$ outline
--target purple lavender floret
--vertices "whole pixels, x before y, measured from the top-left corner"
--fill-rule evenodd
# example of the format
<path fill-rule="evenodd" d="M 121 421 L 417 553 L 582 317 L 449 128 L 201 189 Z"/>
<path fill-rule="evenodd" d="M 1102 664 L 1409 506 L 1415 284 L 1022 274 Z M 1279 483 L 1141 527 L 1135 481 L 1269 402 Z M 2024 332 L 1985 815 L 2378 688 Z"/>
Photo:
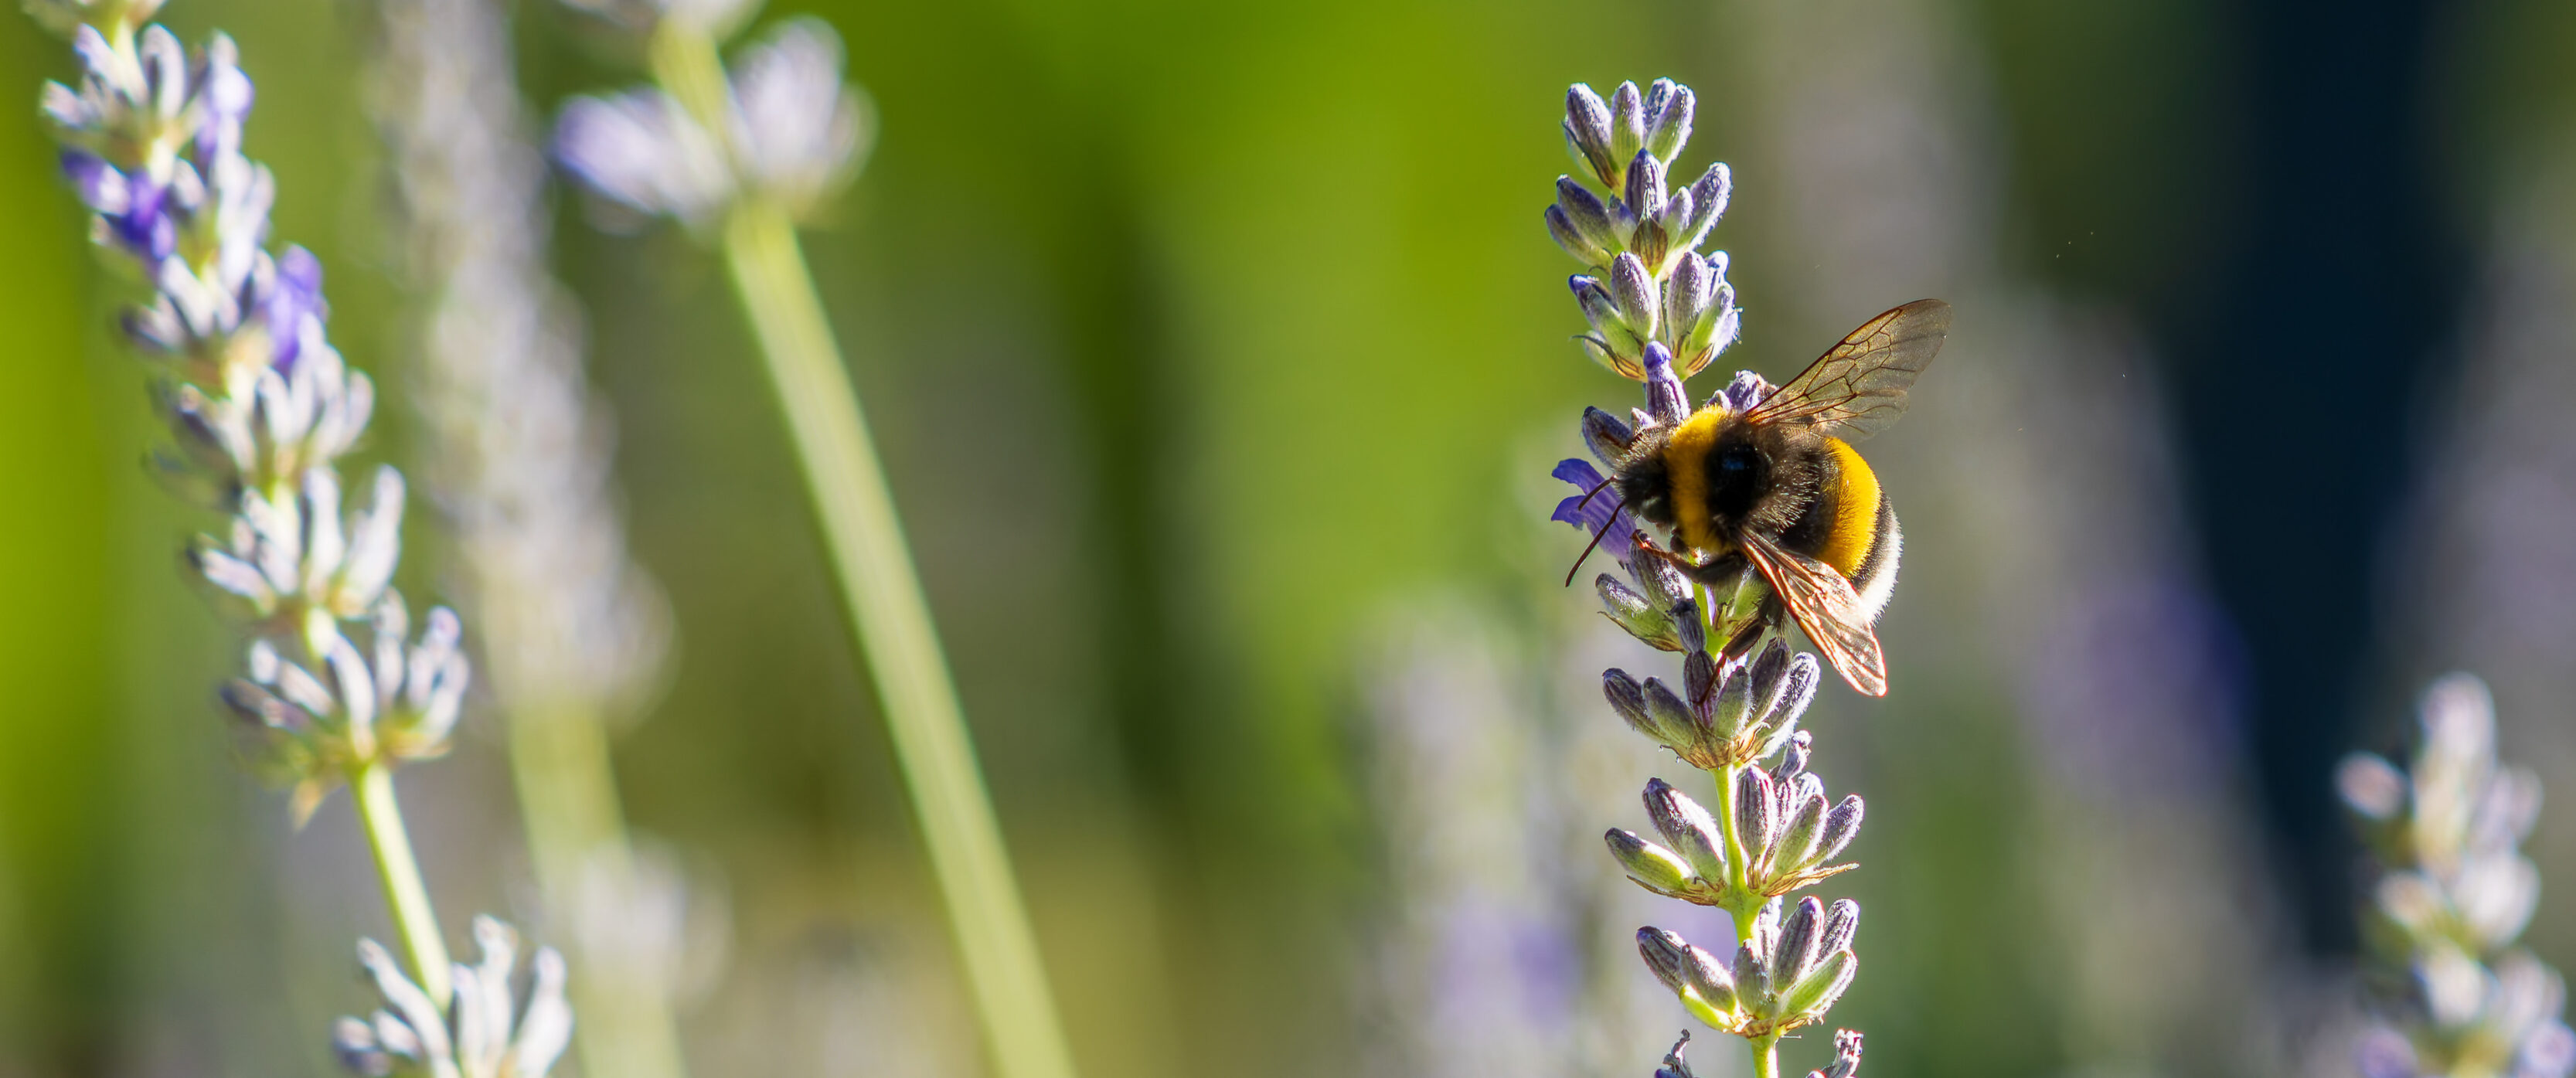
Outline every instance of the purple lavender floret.
<path fill-rule="evenodd" d="M 271 332 L 274 346 L 273 363 L 281 373 L 292 374 L 301 349 L 302 328 L 307 317 L 317 320 L 327 317 L 327 305 L 322 295 L 322 266 L 317 258 L 300 245 L 290 245 L 278 256 L 274 286 L 265 300 L 263 317 Z"/>
<path fill-rule="evenodd" d="M 1604 478 L 1591 462 L 1571 458 L 1560 462 L 1551 474 L 1556 478 L 1572 484 L 1582 493 L 1561 500 L 1549 519 L 1567 523 L 1583 531 L 1588 538 L 1596 534 L 1603 536 L 1602 545 L 1625 566 L 1634 548 L 1628 537 L 1637 530 L 1632 517 L 1624 511 L 1617 492 L 1604 486 Z"/>

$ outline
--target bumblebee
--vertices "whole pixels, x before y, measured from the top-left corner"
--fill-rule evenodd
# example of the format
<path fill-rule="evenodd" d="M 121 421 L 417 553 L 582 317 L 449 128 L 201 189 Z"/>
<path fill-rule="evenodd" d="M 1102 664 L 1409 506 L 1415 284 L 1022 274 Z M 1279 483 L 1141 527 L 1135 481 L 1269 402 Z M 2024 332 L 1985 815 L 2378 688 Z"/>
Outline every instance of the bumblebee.
<path fill-rule="evenodd" d="M 1941 300 L 1926 298 L 1883 313 L 1855 330 L 1786 385 L 1736 410 L 1724 394 L 1678 422 L 1650 422 L 1639 428 L 1606 481 L 1633 515 L 1670 531 L 1674 549 L 1662 551 L 1639 536 L 1640 547 L 1706 584 L 1739 580 L 1748 563 L 1770 587 L 1759 616 L 1724 647 L 1731 655 L 1749 648 L 1765 628 L 1778 628 L 1783 607 L 1855 691 L 1881 697 L 1887 690 L 1884 657 L 1873 627 L 1892 594 L 1902 547 L 1901 529 L 1879 478 L 1851 444 L 1883 429 L 1903 412 L 1910 386 L 1938 353 L 1949 329 L 1952 308 Z"/>

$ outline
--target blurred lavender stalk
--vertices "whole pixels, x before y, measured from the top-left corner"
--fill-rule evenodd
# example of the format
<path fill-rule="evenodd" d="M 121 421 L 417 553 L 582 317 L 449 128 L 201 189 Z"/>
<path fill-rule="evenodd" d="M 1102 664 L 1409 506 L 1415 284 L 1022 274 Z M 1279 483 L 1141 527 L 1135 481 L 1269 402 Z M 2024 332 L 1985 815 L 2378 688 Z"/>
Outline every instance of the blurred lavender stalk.
<path fill-rule="evenodd" d="M 1022 897 L 888 484 L 795 230 L 855 173 L 866 138 L 864 103 L 842 79 L 840 45 L 828 26 L 811 19 L 789 21 L 747 50 L 728 72 L 717 46 L 750 12 L 744 0 L 567 0 L 636 32 L 645 44 L 654 84 L 612 96 L 575 99 L 564 108 L 554 141 L 558 157 L 599 199 L 599 207 L 631 220 L 674 219 L 717 241 L 793 443 L 864 665 L 873 680 L 995 1070 L 1005 1078 L 1072 1078 L 1074 1067 Z"/>
<path fill-rule="evenodd" d="M 2493 703 L 2483 682 L 2464 673 L 2435 681 L 2419 704 L 2419 746 L 2406 770 L 2369 753 L 2350 756 L 2338 770 L 2337 785 L 2345 801 L 2364 820 L 2364 832 L 2383 870 L 2371 891 L 2368 925 L 2372 946 L 2385 964 L 2382 1007 L 2359 1044 L 2359 1067 L 2365 1078 L 2563 1078 L 2576 1069 L 2576 1035 L 2561 1018 L 2565 991 L 2562 977 L 2516 943 L 2538 906 L 2539 871 L 2520 849 L 2539 813 L 2542 789 L 2532 772 L 2497 762 Z"/>
<path fill-rule="evenodd" d="M 510 755 L 530 850 L 550 925 L 575 951 L 573 993 L 584 1017 L 577 1044 L 588 1074 L 679 1078 L 686 1070 L 672 1012 L 679 919 L 654 912 L 680 902 L 677 874 L 639 874 L 623 819 L 610 759 L 611 723 L 627 715 L 650 685 L 666 648 L 667 618 L 657 588 L 628 558 L 612 487 L 608 414 L 584 384 L 578 314 L 545 269 L 544 159 L 528 136 L 502 5 L 494 0 L 381 0 L 373 107 L 389 152 L 402 256 L 417 304 L 411 338 L 420 352 L 418 405 L 427 421 L 430 490 L 456 536 L 447 565 L 462 602 L 484 628 L 487 681 L 509 730 Z"/>
<path fill-rule="evenodd" d="M 241 724 L 248 760 L 269 779 L 292 788 L 291 810 L 300 825 L 344 782 L 368 841 L 391 919 L 412 962 L 409 974 L 373 940 L 358 946 L 392 1009 L 342 1021 L 333 1038 L 345 1063 L 370 1076 L 418 1070 L 439 1076 L 541 1078 L 561 1054 L 573 1019 L 559 992 L 562 960 L 542 950 L 524 1007 L 511 987 L 516 938 L 496 921 L 477 922 L 486 955 L 479 967 L 452 966 L 391 785 L 394 768 L 447 752 L 470 672 L 456 615 L 434 608 L 416 641 L 405 602 L 389 584 L 399 561 L 404 482 L 389 465 L 374 470 L 368 508 L 345 513 L 337 462 L 365 432 L 373 407 L 372 382 L 348 368 L 326 338 L 320 261 L 299 247 L 267 250 L 274 177 L 241 151 L 255 92 L 230 39 L 219 33 L 193 56 L 167 28 L 149 23 L 159 0 L 37 0 L 27 6 L 36 19 L 70 36 L 81 70 L 77 86 L 46 83 L 40 109 L 64 147 L 61 166 L 91 216 L 93 242 L 150 294 L 124 311 L 124 335 L 152 364 L 151 391 L 171 438 L 152 455 L 155 472 L 177 495 L 230 516 L 224 538 L 201 534 L 188 548 L 189 564 L 249 641 L 243 669 L 219 694 Z"/>
<path fill-rule="evenodd" d="M 1579 870 L 1598 856 L 1599 838 L 1582 809 L 1627 796 L 1633 776 L 1635 745 L 1617 725 L 1597 721 L 1594 692 L 1606 644 L 1588 617 L 1570 627 L 1554 621 L 1526 638 L 1499 630 L 1515 619 L 1462 601 L 1427 607 L 1388 632 L 1365 708 L 1374 820 L 1381 821 L 1389 892 L 1369 933 L 1357 992 L 1363 1024 L 1361 1073 L 1378 1078 L 1531 1078 L 1616 1073 L 1633 1063 L 1639 1041 L 1670 1035 L 1673 1026 L 1647 980 L 1635 976 L 1633 929 L 1655 900 L 1616 875 Z"/>

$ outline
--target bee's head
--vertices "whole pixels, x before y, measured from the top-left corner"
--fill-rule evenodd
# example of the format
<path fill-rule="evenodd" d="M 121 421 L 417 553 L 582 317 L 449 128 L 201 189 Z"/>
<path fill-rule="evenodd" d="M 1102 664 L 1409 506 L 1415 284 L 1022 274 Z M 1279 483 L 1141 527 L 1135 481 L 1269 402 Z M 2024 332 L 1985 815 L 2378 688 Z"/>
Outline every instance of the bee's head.
<path fill-rule="evenodd" d="M 1614 485 L 1628 512 L 1637 518 L 1669 529 L 1676 522 L 1664 446 L 1669 437 L 1669 427 L 1650 427 L 1640 431 L 1615 470 Z"/>

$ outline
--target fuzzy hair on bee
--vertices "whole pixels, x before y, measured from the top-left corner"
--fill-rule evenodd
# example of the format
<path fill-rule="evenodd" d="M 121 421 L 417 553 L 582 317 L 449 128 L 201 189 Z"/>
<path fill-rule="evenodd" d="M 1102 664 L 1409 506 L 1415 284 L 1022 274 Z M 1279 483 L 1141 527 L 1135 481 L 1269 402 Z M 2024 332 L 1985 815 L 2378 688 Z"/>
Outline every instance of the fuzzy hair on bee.
<path fill-rule="evenodd" d="M 1793 618 L 1855 690 L 1874 696 L 1886 693 L 1884 660 L 1873 626 L 1891 599 L 1903 545 L 1901 529 L 1880 478 L 1852 444 L 1880 430 L 1903 412 L 1909 386 L 1938 352 L 1950 324 L 1949 304 L 1924 299 L 1892 310 L 1865 323 L 1784 387 L 1743 400 L 1725 392 L 1677 421 L 1648 418 L 1619 451 L 1608 483 L 1628 513 L 1669 531 L 1674 549 L 1653 551 L 1705 583 L 1735 579 L 1748 565 L 1761 573 L 1773 596 L 1757 629 L 1729 646 L 1750 646 L 1763 626 L 1776 628 L 1782 613 Z"/>

